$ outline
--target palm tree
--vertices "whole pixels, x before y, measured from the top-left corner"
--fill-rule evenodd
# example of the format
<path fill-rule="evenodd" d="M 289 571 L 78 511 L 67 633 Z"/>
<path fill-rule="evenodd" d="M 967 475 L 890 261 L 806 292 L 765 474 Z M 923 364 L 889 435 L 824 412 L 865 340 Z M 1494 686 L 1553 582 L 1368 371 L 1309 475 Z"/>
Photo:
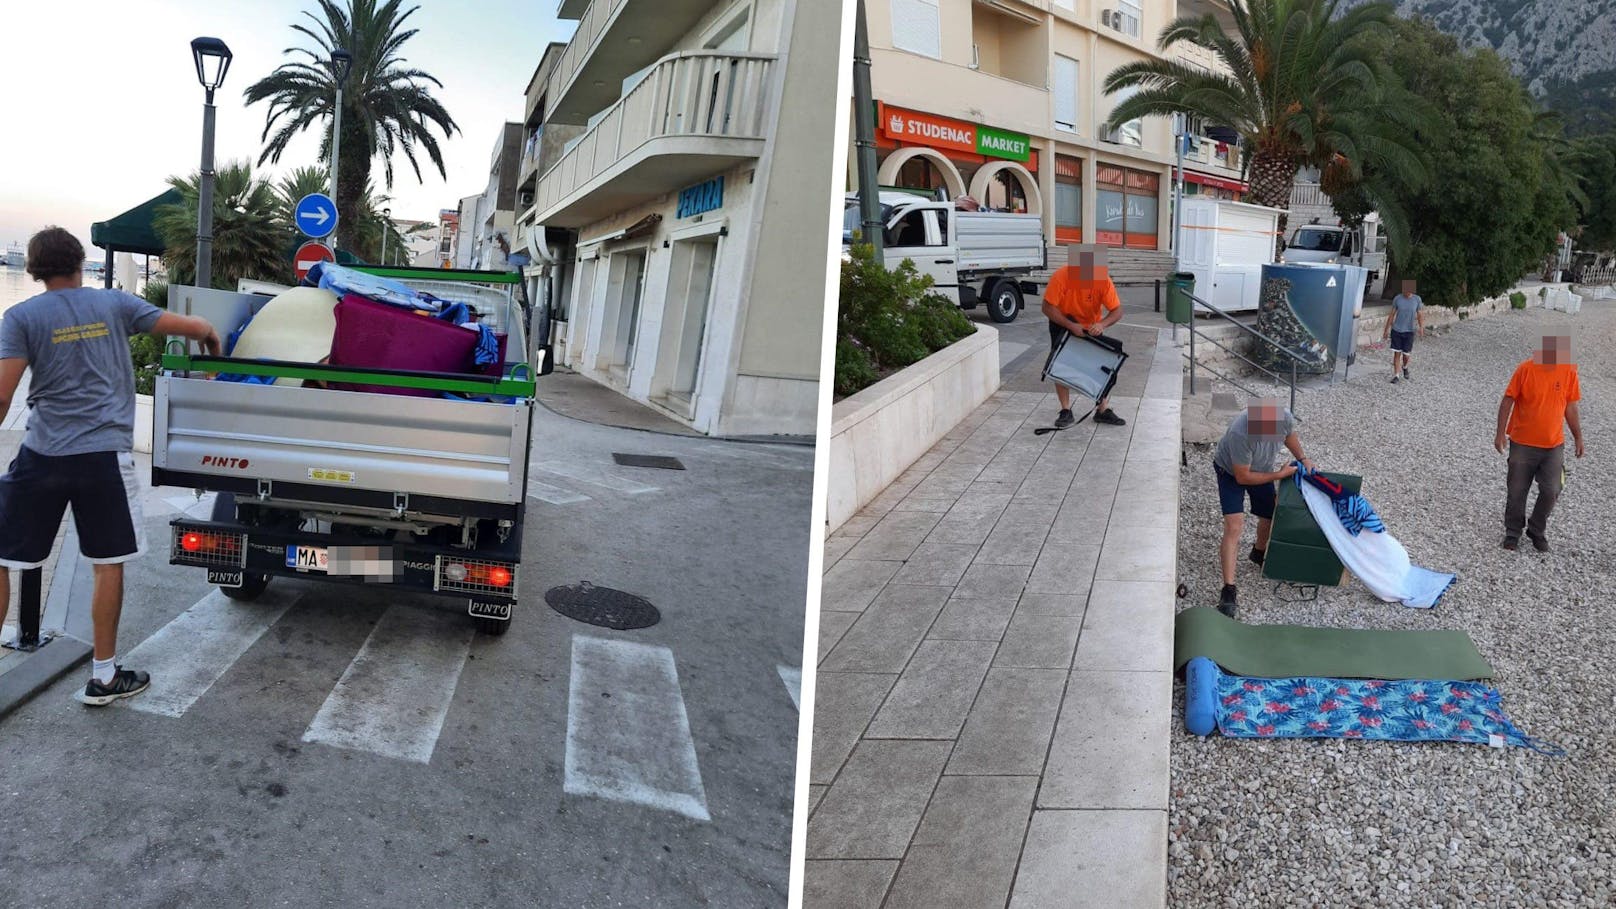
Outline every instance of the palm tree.
<path fill-rule="evenodd" d="M 234 290 L 240 278 L 292 283 L 293 271 L 285 241 L 287 228 L 277 194 L 266 181 L 254 178 L 249 161 L 230 161 L 219 168 L 215 180 L 213 204 L 212 280 L 214 288 Z M 195 262 L 199 175 L 194 173 L 188 177 L 171 176 L 167 182 L 182 193 L 182 203 L 159 207 L 153 225 L 165 244 L 164 260 L 171 283 L 187 284 L 195 281 Z"/>
<path fill-rule="evenodd" d="M 1113 126 L 1148 115 L 1184 114 L 1235 129 L 1246 152 L 1252 202 L 1286 210 L 1295 176 L 1303 165 L 1318 166 L 1327 187 L 1362 186 L 1380 209 L 1395 255 L 1407 250 L 1407 219 L 1392 188 L 1414 186 L 1423 180 L 1426 169 L 1419 155 L 1404 144 L 1422 110 L 1366 48 L 1363 39 L 1388 27 L 1392 7 L 1375 1 L 1337 15 L 1341 0 L 1229 0 L 1236 33 L 1226 33 L 1213 16 L 1182 17 L 1167 25 L 1158 39 L 1164 53 L 1180 42 L 1206 49 L 1220 61 L 1225 72 L 1211 72 L 1172 58 L 1151 58 L 1119 66 L 1105 80 L 1104 91 L 1138 90 L 1118 104 L 1108 123 Z"/>
<path fill-rule="evenodd" d="M 333 50 L 341 48 L 352 54 L 352 69 L 343 89 L 342 132 L 340 146 L 337 235 L 339 246 L 352 247 L 359 233 L 364 192 L 370 181 L 373 160 L 381 158 L 386 189 L 394 185 L 393 154 L 402 151 L 419 181 L 421 174 L 416 147 L 423 149 L 442 177 L 447 176 L 435 128 L 447 139 L 459 128 L 429 89 L 443 84 L 424 70 L 406 67 L 398 51 L 418 30 L 403 27 L 419 6 L 400 12 L 401 0 L 347 0 L 346 9 L 333 0 L 319 0 L 320 15 L 305 11 L 313 26 L 296 23 L 291 28 L 311 40 L 317 49 L 293 46 L 284 52 L 308 58 L 284 64 L 245 90 L 246 103 L 269 102 L 259 163 L 278 162 L 293 137 L 315 126 L 322 131 L 321 157 L 329 162 L 336 86 L 329 64 Z"/>

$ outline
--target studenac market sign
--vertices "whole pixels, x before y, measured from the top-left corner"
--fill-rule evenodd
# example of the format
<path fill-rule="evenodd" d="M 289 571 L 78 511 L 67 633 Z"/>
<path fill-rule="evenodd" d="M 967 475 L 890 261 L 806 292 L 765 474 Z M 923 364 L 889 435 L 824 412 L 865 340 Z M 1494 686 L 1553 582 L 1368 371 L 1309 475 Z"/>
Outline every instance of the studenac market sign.
<path fill-rule="evenodd" d="M 1030 139 L 1027 135 L 879 104 L 877 120 L 884 134 L 891 139 L 1025 163 L 1031 158 Z"/>

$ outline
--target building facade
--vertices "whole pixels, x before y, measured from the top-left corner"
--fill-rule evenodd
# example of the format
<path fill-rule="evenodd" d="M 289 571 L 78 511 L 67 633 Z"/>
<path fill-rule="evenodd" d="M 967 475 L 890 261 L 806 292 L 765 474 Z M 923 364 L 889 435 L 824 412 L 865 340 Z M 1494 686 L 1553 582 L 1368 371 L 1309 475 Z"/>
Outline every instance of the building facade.
<path fill-rule="evenodd" d="M 549 302 L 557 320 L 552 337 L 560 363 L 704 433 L 723 435 L 810 435 L 815 431 L 831 208 L 836 183 L 828 169 L 825 139 L 836 132 L 836 98 L 823 88 L 839 79 L 840 4 L 787 0 L 563 0 L 559 14 L 580 23 L 571 42 L 548 49 L 530 84 L 519 198 L 532 200 L 517 218 L 517 247 L 530 256 L 530 293 Z"/>
<path fill-rule="evenodd" d="M 1048 243 L 1084 242 L 1135 250 L 1170 250 L 1172 188 L 1176 178 L 1173 122 L 1154 116 L 1109 129 L 1102 126 L 1122 97 L 1103 93 L 1105 76 L 1126 63 L 1157 56 L 1156 35 L 1179 14 L 1228 12 L 1221 0 L 1196 0 L 1199 6 L 1173 0 L 867 0 L 880 184 L 972 197 L 987 208 L 1041 214 Z M 1185 166 L 1186 192 L 1233 196 L 1242 190 L 1239 155 L 1231 134 L 1215 139 L 1216 126 L 1189 124 L 1193 137 Z M 857 186 L 856 159 L 850 155 L 849 187 Z"/>

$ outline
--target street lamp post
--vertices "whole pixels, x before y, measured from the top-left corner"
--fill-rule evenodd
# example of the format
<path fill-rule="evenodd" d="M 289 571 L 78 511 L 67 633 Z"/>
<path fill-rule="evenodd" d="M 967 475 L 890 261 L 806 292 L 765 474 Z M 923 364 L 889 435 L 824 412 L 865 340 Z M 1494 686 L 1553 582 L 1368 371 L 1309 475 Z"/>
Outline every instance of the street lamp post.
<path fill-rule="evenodd" d="M 206 288 L 211 287 L 212 206 L 214 175 L 213 167 L 215 122 L 214 92 L 222 85 L 233 55 L 223 40 L 210 37 L 199 37 L 190 42 L 198 78 L 206 93 L 205 97 L 202 146 L 198 200 L 198 218 L 195 286 Z"/>
<path fill-rule="evenodd" d="M 390 207 L 382 209 L 383 219 L 383 232 L 382 253 L 381 258 L 384 265 L 389 264 L 387 257 L 387 246 L 392 223 L 390 219 Z"/>
<path fill-rule="evenodd" d="M 331 147 L 330 178 L 330 193 L 333 205 L 337 205 L 340 212 L 340 205 L 337 200 L 338 184 L 338 169 L 343 97 L 343 88 L 352 66 L 352 55 L 344 49 L 339 48 L 333 51 L 331 59 L 332 72 L 336 87 L 336 96 Z M 334 229 L 328 240 L 329 247 L 335 252 L 336 246 L 336 233 Z"/>

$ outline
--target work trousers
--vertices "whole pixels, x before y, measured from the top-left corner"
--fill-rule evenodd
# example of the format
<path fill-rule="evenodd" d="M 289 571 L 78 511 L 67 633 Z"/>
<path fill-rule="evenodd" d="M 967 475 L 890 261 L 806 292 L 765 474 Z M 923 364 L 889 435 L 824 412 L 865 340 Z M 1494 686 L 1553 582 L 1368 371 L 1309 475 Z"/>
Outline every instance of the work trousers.
<path fill-rule="evenodd" d="M 1546 449 L 1511 441 L 1508 458 L 1507 497 L 1505 516 L 1505 534 L 1510 537 L 1518 537 L 1525 528 L 1530 535 L 1540 537 L 1545 535 L 1546 522 L 1562 490 L 1564 455 L 1564 444 Z M 1535 479 L 1538 486 L 1537 499 L 1529 520 L 1525 516 L 1526 497 Z"/>

